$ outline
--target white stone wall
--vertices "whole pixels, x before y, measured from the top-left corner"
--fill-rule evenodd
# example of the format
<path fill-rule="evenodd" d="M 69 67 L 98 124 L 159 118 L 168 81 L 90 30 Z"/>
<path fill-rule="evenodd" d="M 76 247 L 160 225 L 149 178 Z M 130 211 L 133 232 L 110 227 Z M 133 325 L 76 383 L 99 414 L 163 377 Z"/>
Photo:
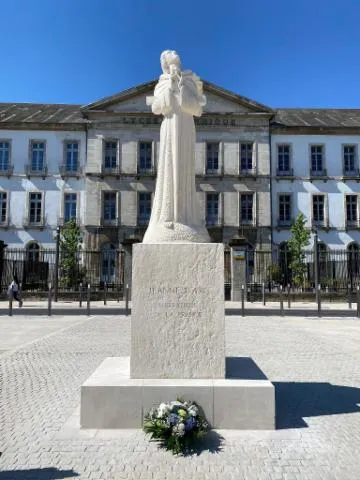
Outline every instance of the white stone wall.
<path fill-rule="evenodd" d="M 239 195 L 243 192 L 254 192 L 256 196 L 256 225 L 270 227 L 271 223 L 270 212 L 270 171 L 268 131 L 264 127 L 253 129 L 236 129 L 222 130 L 211 128 L 201 130 L 198 126 L 197 130 L 196 155 L 196 169 L 198 198 L 205 218 L 205 198 L 206 192 L 217 192 L 221 194 L 223 226 L 239 226 Z M 143 141 L 152 141 L 154 161 L 156 166 L 159 153 L 159 125 L 151 127 L 147 126 L 116 126 L 100 125 L 88 132 L 88 158 L 86 172 L 89 174 L 86 179 L 86 209 L 85 224 L 91 226 L 97 226 L 101 225 L 102 203 L 102 190 L 118 190 L 120 210 L 120 221 L 122 226 L 136 226 L 137 218 L 137 197 L 139 192 L 155 192 L 155 178 L 136 177 L 138 154 L 138 142 Z M 103 144 L 106 139 L 112 139 L 117 140 L 119 144 L 120 178 L 105 176 L 101 178 L 99 174 L 103 160 Z M 261 178 L 240 177 L 239 172 L 239 148 L 240 142 L 250 141 L 254 142 L 254 158 L 257 174 Z M 206 142 L 220 142 L 219 164 L 223 175 L 210 178 L 205 176 L 206 164 Z"/>
<path fill-rule="evenodd" d="M 360 195 L 360 183 L 355 180 L 343 180 L 343 168 L 342 145 L 347 144 L 356 145 L 360 149 L 360 136 L 330 135 L 307 135 L 273 134 L 271 142 L 272 160 L 272 206 L 273 240 L 276 245 L 290 238 L 290 229 L 277 229 L 278 211 L 278 197 L 280 193 L 292 193 L 292 217 L 295 218 L 301 211 L 307 219 L 307 226 L 311 228 L 312 200 L 312 194 L 325 194 L 327 198 L 328 231 L 319 228 L 319 240 L 325 243 L 330 249 L 344 249 L 350 242 L 354 241 L 360 244 L 360 229 L 346 230 L 345 219 L 346 221 L 345 194 L 353 194 Z M 329 177 L 326 181 L 320 180 L 309 181 L 310 165 L 310 144 L 322 144 L 325 148 L 325 167 Z M 293 181 L 282 179 L 276 179 L 277 159 L 277 147 L 278 143 L 290 144 L 292 152 L 292 165 L 294 177 Z"/>
<path fill-rule="evenodd" d="M 80 223 L 84 222 L 85 203 L 84 180 L 73 178 L 62 179 L 59 174 L 59 166 L 64 160 L 64 140 L 80 141 L 79 158 L 79 164 L 83 167 L 85 163 L 86 147 L 85 132 L 75 131 L 54 131 L 36 130 L 32 131 L 20 130 L 0 130 L 0 139 L 6 139 L 11 141 L 11 153 L 10 162 L 14 167 L 13 175 L 9 178 L 0 175 L 0 191 L 8 191 L 8 210 L 9 224 L 7 228 L 0 227 L 0 239 L 5 241 L 9 248 L 21 248 L 30 242 L 36 241 L 44 248 L 54 247 L 55 243 L 54 236 L 59 217 L 63 217 L 63 197 L 65 192 L 76 192 L 78 196 L 77 212 Z M 34 176 L 27 178 L 25 174 L 25 165 L 30 162 L 30 140 L 41 140 L 46 142 L 46 149 L 45 160 L 49 171 L 45 178 Z M 24 221 L 28 215 L 28 192 L 43 192 L 43 208 L 45 223 L 43 230 L 35 229 L 24 229 Z"/>

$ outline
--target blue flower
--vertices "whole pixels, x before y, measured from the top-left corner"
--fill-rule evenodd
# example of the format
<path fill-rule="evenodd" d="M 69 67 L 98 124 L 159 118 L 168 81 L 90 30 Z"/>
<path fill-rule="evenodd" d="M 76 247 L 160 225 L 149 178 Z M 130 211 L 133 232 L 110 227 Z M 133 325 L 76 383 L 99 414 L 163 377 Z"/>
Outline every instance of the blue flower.
<path fill-rule="evenodd" d="M 189 417 L 185 422 L 185 430 L 187 431 L 191 431 L 194 427 L 196 425 L 196 421 L 194 417 Z"/>
<path fill-rule="evenodd" d="M 179 415 L 178 415 L 174 413 L 170 413 L 167 419 L 167 423 L 172 426 L 179 422 L 180 418 Z"/>

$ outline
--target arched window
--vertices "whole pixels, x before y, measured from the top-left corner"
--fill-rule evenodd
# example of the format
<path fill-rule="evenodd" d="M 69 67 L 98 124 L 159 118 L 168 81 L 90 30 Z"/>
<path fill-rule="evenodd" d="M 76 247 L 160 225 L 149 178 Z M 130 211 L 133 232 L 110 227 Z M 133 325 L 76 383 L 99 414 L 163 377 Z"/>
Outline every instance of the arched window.
<path fill-rule="evenodd" d="M 324 286 L 328 286 L 328 287 L 332 286 L 333 282 L 332 263 L 327 245 L 323 242 L 318 242 L 318 251 L 319 273 L 319 282 Z"/>
<path fill-rule="evenodd" d="M 279 246 L 279 269 L 280 271 L 277 277 L 274 274 L 274 282 L 280 283 L 284 286 L 292 283 L 291 279 L 291 275 L 290 264 L 291 263 L 290 252 L 288 248 L 287 242 L 282 242 Z M 274 268 L 274 273 L 277 273 L 275 265 Z"/>
<path fill-rule="evenodd" d="M 360 270 L 359 265 L 359 247 L 357 243 L 356 242 L 352 242 L 347 246 L 348 274 L 349 278 L 351 285 L 352 285 L 354 281 L 358 282 L 358 278 Z"/>
<path fill-rule="evenodd" d="M 247 250 L 246 254 L 247 266 L 246 264 L 247 270 L 247 281 L 254 281 L 254 249 L 252 245 L 248 244 L 246 248 Z"/>
<path fill-rule="evenodd" d="M 33 263 L 39 262 L 40 256 L 40 249 L 39 245 L 35 242 L 31 242 L 26 248 L 26 260 L 29 262 L 35 262 Z"/>
<path fill-rule="evenodd" d="M 116 264 L 116 249 L 114 245 L 110 243 L 105 243 L 101 249 L 101 281 L 108 283 L 114 283 L 116 276 L 115 268 Z"/>
<path fill-rule="evenodd" d="M 45 288 L 47 284 L 48 280 L 48 274 L 49 266 L 48 262 L 44 262 L 41 257 L 41 253 L 39 244 L 35 242 L 30 242 L 26 247 L 25 261 L 23 268 L 23 284 L 24 288 L 28 289 L 32 289 Z"/>

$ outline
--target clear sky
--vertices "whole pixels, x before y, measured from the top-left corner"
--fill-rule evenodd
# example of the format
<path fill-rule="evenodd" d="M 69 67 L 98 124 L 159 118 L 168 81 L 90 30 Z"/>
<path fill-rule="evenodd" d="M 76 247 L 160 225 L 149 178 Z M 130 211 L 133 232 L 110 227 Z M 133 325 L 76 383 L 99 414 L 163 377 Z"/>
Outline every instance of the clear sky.
<path fill-rule="evenodd" d="M 1 23 L 0 46 L 1 51 L 0 102 L 88 103 L 158 77 L 160 73 L 159 55 L 163 49 L 176 49 L 181 56 L 183 67 L 192 69 L 202 78 L 272 107 L 329 107 L 360 108 L 360 0 L 92 0 L 1 0 Z"/>

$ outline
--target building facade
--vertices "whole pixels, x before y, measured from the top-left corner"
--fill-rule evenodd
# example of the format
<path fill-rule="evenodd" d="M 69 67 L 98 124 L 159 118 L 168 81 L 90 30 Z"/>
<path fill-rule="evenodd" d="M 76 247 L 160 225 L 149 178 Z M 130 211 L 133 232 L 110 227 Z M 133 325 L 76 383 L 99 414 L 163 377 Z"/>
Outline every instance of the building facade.
<path fill-rule="evenodd" d="M 149 82 L 85 106 L 71 105 L 0 104 L 0 238 L 11 248 L 26 248 L 30 251 L 55 247 L 56 228 L 75 217 L 83 232 L 83 249 L 106 252 L 107 261 L 102 262 L 100 276 L 108 281 L 116 274 L 112 259 L 117 251 L 123 250 L 130 254 L 134 243 L 141 241 L 149 220 L 156 179 L 161 118 L 152 114 L 145 98 L 152 95 L 155 82 Z M 299 212 L 304 212 L 309 229 L 317 229 L 320 242 L 329 250 L 356 248 L 360 243 L 359 199 L 360 183 L 358 150 L 360 141 L 360 110 L 339 110 L 273 109 L 204 81 L 204 92 L 208 100 L 202 116 L 196 120 L 196 188 L 204 220 L 213 241 L 222 242 L 227 246 L 240 239 L 249 250 L 271 252 L 272 248 L 279 249 L 289 238 L 291 224 Z"/>
<path fill-rule="evenodd" d="M 307 221 L 307 226 L 313 233 L 309 249 L 313 247 L 314 231 L 318 233 L 319 241 L 323 250 L 332 251 L 358 248 L 360 244 L 359 215 L 360 181 L 358 152 L 360 143 L 360 110 L 304 109 L 277 110 L 271 129 L 272 171 L 272 207 L 273 241 L 275 245 L 280 246 L 289 238 L 291 224 L 299 213 L 303 213 Z"/>
<path fill-rule="evenodd" d="M 83 171 L 86 159 L 86 136 L 82 118 L 78 115 L 78 106 L 35 105 L 31 104 L 1 104 L 0 109 L 0 203 L 1 207 L 0 224 L 0 238 L 11 248 L 29 248 L 35 251 L 40 248 L 54 247 L 56 228 L 71 218 L 77 218 L 81 224 L 84 217 L 85 197 Z"/>

